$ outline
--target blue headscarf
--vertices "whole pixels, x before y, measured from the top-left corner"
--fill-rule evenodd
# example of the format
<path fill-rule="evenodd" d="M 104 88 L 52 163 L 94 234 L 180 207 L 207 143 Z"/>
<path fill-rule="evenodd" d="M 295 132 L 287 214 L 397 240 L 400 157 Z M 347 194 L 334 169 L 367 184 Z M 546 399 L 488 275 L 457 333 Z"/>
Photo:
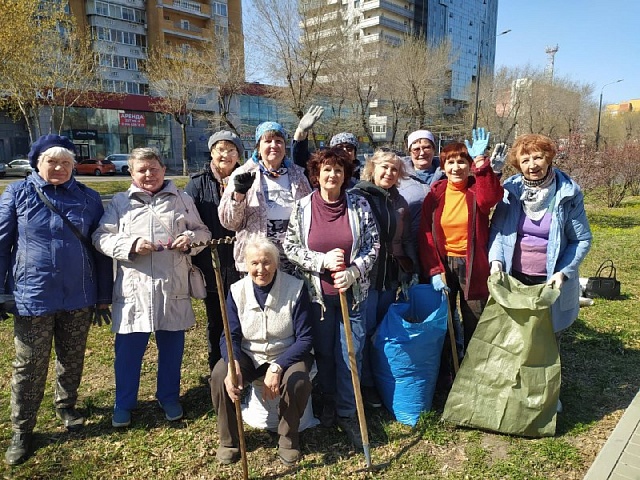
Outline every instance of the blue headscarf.
<path fill-rule="evenodd" d="M 267 121 L 258 125 L 255 134 L 256 147 L 253 152 L 251 157 L 254 162 L 260 166 L 261 171 L 265 174 L 273 177 L 277 177 L 286 173 L 287 173 L 287 169 L 291 163 L 285 154 L 282 166 L 276 170 L 269 169 L 260 161 L 258 147 L 260 140 L 265 133 L 274 132 L 286 140 L 287 136 L 285 129 L 281 124 L 271 121 Z"/>

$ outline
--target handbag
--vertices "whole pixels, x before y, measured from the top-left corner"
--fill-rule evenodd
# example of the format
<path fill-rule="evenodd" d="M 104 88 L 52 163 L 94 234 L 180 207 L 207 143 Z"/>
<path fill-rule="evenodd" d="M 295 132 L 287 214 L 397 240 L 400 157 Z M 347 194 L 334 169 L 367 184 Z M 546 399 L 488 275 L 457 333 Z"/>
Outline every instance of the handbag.
<path fill-rule="evenodd" d="M 595 276 L 589 277 L 584 291 L 584 295 L 589 298 L 599 298 L 612 299 L 620 296 L 621 284 L 616 277 L 616 268 L 612 260 L 608 259 L 603 262 L 598 269 Z"/>
<path fill-rule="evenodd" d="M 207 295 L 206 284 L 203 272 L 195 265 L 191 264 L 189 271 L 189 275 L 188 279 L 189 285 L 189 293 L 191 297 L 198 299 L 205 299 Z"/>

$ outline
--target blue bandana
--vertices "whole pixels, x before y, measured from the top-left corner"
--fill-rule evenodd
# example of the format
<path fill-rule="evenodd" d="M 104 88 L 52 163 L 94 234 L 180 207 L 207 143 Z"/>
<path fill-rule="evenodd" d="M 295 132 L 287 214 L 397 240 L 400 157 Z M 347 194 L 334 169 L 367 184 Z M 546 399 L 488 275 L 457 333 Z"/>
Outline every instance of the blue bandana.
<path fill-rule="evenodd" d="M 256 145 L 260 141 L 261 137 L 267 132 L 272 131 L 277 132 L 286 140 L 287 137 L 286 132 L 283 126 L 276 122 L 269 121 L 261 123 L 256 129 L 255 138 Z"/>

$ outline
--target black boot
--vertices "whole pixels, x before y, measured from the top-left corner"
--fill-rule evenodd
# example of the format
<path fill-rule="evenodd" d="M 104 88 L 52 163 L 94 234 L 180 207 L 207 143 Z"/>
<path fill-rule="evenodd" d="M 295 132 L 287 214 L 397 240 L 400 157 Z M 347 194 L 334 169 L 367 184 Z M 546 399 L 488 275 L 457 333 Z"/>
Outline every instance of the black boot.
<path fill-rule="evenodd" d="M 8 465 L 18 465 L 24 463 L 30 456 L 32 437 L 32 433 L 20 433 L 14 432 L 9 446 L 5 454 L 5 460 Z"/>

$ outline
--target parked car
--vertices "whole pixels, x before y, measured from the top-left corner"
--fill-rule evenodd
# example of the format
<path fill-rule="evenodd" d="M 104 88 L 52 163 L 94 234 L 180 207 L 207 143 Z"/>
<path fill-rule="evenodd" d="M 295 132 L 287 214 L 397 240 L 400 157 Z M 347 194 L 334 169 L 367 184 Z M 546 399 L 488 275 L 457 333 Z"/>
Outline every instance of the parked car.
<path fill-rule="evenodd" d="M 27 159 L 17 159 L 12 161 L 7 164 L 6 175 L 21 176 L 27 177 L 31 173 L 33 169 Z"/>
<path fill-rule="evenodd" d="M 5 163 L 0 162 L 0 178 L 1 178 L 5 177 L 6 173 L 6 171 L 7 167 Z"/>
<path fill-rule="evenodd" d="M 101 160 L 97 159 L 85 159 L 77 162 L 74 168 L 74 174 L 80 174 L 100 176 L 106 174 L 114 175 L 116 171 L 115 165 L 110 161 L 105 159 Z"/>
<path fill-rule="evenodd" d="M 129 154 L 110 154 L 104 159 L 110 161 L 114 164 L 116 169 L 116 173 L 127 174 L 129 173 L 128 162 Z"/>

